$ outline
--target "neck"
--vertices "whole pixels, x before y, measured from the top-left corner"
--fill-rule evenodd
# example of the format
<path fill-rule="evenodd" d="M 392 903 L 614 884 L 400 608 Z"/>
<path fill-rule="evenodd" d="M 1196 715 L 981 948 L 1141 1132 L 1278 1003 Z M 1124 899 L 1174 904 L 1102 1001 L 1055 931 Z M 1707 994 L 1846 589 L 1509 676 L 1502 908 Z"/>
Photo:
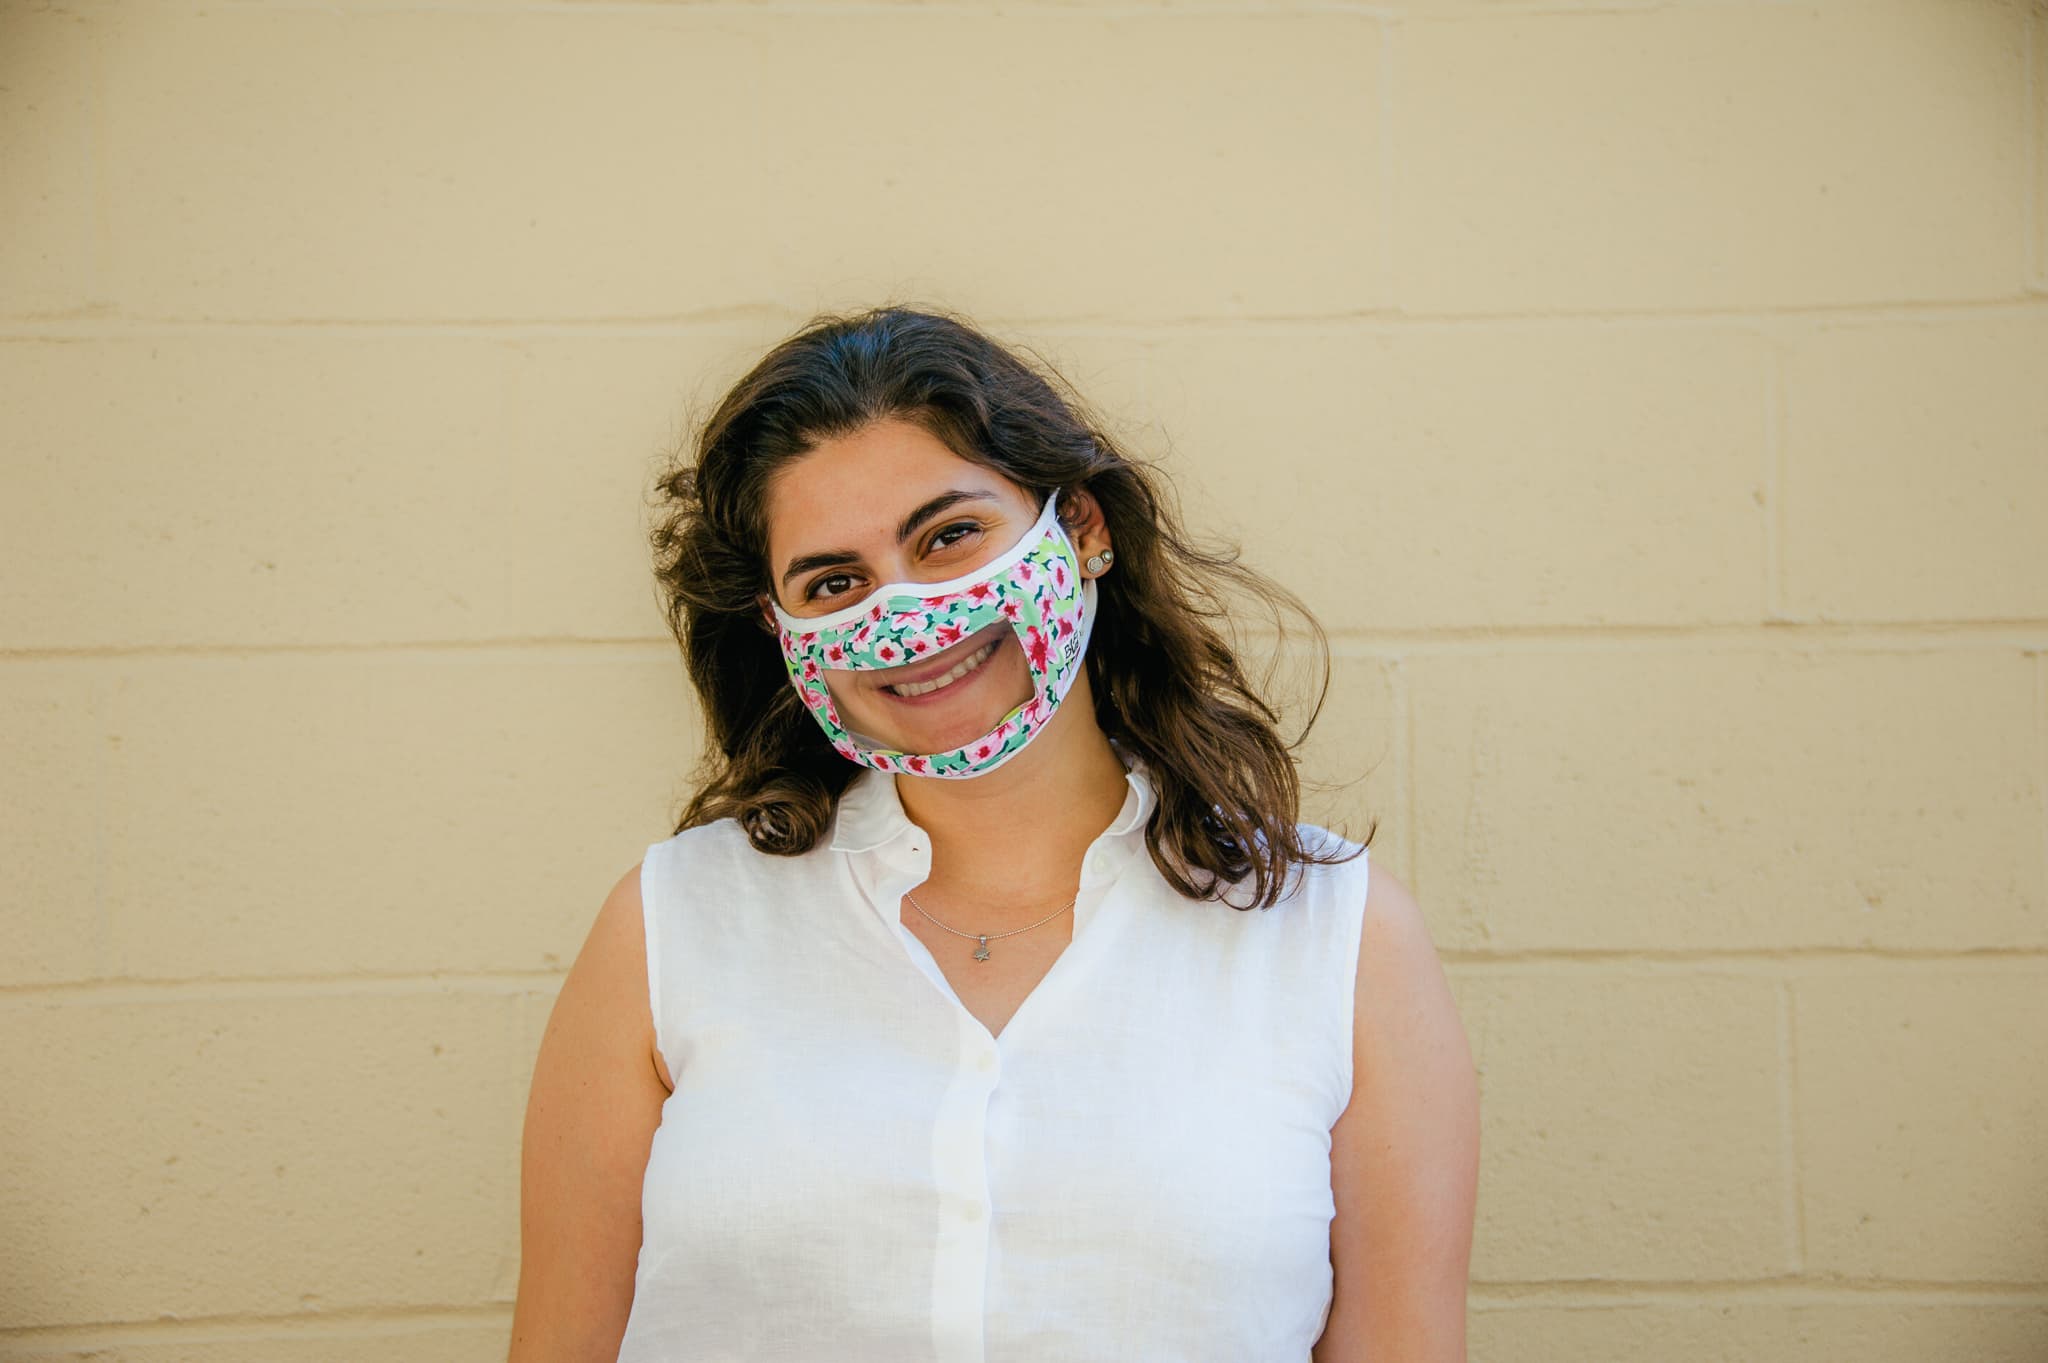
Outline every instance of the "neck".
<path fill-rule="evenodd" d="M 893 778 L 906 816 L 929 834 L 933 843 L 933 879 L 966 886 L 986 886 L 1010 901 L 1071 893 L 1086 848 L 1114 822 L 1129 793 L 1125 767 L 1090 713 L 1082 687 L 1077 686 L 1047 728 L 997 770 L 965 780 L 897 775 Z"/>

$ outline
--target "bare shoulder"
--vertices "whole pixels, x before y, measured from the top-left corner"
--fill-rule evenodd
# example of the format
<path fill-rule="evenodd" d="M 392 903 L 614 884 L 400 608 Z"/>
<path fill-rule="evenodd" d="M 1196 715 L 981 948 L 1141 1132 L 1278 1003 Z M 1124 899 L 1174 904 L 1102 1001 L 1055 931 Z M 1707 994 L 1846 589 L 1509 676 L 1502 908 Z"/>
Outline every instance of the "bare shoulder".
<path fill-rule="evenodd" d="M 641 1202 L 646 1165 L 668 1094 L 653 1053 L 638 865 L 625 873 L 608 892 L 553 1003 L 536 1056 L 521 1143 L 521 1257 L 509 1363 L 615 1357 L 631 1308 L 642 1229 Z"/>
<path fill-rule="evenodd" d="M 667 1090 L 674 1088 L 656 1038 L 649 997 L 647 949 L 642 892 L 642 864 L 635 863 L 610 889 L 591 927 L 579 964 L 588 957 L 598 988 L 594 991 L 617 1009 L 613 1022 L 643 1040 L 650 1064 Z"/>
<path fill-rule="evenodd" d="M 1358 961 L 1359 1001 L 1365 1009 L 1378 1006 L 1368 993 L 1398 994 L 1426 989 L 1444 973 L 1423 909 L 1413 892 L 1377 858 L 1371 858 Z"/>
<path fill-rule="evenodd" d="M 1376 860 L 1371 863 L 1357 959 L 1354 1025 L 1354 1105 L 1361 1095 L 1372 1100 L 1385 1083 L 1461 1086 L 1474 1075 L 1472 1057 L 1449 981 L 1431 934 L 1424 910 L 1409 887 Z"/>
<path fill-rule="evenodd" d="M 1334 1300 L 1327 1328 L 1313 1355 L 1315 1363 L 1394 1357 L 1425 1363 L 1464 1363 L 1465 1302 L 1476 1202 L 1479 1149 L 1479 1095 L 1472 1053 L 1447 977 L 1417 898 L 1403 882 L 1376 862 L 1370 865 L 1357 964 L 1351 1100 L 1332 1130 Z"/>

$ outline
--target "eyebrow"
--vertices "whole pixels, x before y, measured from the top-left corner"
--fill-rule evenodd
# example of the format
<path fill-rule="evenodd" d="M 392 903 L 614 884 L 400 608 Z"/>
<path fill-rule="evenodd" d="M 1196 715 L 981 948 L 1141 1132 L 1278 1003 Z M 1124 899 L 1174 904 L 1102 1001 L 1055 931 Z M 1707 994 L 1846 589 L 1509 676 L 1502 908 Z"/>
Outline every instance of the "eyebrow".
<path fill-rule="evenodd" d="M 962 502 L 976 500 L 1000 502 L 993 492 L 954 489 L 936 496 L 911 511 L 900 524 L 897 530 L 898 544 L 907 542 L 923 522 Z M 841 549 L 805 555 L 792 560 L 781 579 L 786 588 L 795 577 L 819 568 L 859 563 L 859 556 L 855 551 Z"/>

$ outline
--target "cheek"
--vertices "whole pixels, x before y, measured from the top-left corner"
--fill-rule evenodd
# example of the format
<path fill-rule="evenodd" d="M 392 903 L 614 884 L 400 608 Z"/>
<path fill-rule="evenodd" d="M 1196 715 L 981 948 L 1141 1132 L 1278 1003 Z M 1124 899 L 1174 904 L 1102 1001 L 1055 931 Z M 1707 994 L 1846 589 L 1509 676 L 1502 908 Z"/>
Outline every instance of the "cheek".
<path fill-rule="evenodd" d="M 1036 693 L 1036 687 L 1022 645 L 1013 632 L 1003 651 L 1002 662 L 1005 670 L 1004 675 L 1009 678 L 1010 704 L 1014 706 L 1029 702 Z"/>

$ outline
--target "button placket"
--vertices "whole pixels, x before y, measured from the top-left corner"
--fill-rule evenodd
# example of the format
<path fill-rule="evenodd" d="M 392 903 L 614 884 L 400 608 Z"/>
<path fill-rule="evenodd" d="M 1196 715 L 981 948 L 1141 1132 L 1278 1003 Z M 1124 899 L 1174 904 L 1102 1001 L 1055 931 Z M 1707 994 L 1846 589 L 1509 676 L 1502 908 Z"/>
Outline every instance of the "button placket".
<path fill-rule="evenodd" d="M 984 1345 L 985 1300 L 991 1229 L 987 1131 L 993 1062 L 991 1038 L 962 1010 L 954 1072 L 938 1114 L 932 1150 L 941 1219 L 935 1252 L 934 1343 L 942 1363 L 981 1363 Z"/>
<path fill-rule="evenodd" d="M 1030 1048 L 1033 1014 L 1060 1007 L 1062 990 L 1071 992 L 1086 961 L 1071 945 L 1003 1030 L 1002 1044 L 967 1010 L 905 913 L 904 895 L 931 877 L 932 839 L 905 816 L 889 778 L 870 774 L 841 811 L 845 821 L 833 844 L 850 858 L 860 895 L 916 966 L 951 1004 L 957 1044 L 946 1047 L 943 1025 L 918 1037 L 919 1053 L 939 1091 L 929 1113 L 931 1252 L 930 1340 L 937 1363 L 985 1363 L 989 1273 L 994 1247 L 994 1174 L 989 1143 L 991 1118 L 1007 1111 L 994 1105 L 1005 1074 Z M 1147 789 L 1133 780 L 1137 800 L 1085 848 L 1080 868 L 1081 902 L 1073 922 L 1076 938 L 1104 906 L 1118 903 L 1120 880 L 1146 855 L 1141 820 L 1151 807 Z M 1077 944 L 1100 953 L 1117 934 L 1113 920 L 1093 930 L 1104 935 Z M 1124 919 L 1126 912 L 1110 907 L 1110 920 Z M 919 1020 L 931 1002 L 919 997 Z"/>

